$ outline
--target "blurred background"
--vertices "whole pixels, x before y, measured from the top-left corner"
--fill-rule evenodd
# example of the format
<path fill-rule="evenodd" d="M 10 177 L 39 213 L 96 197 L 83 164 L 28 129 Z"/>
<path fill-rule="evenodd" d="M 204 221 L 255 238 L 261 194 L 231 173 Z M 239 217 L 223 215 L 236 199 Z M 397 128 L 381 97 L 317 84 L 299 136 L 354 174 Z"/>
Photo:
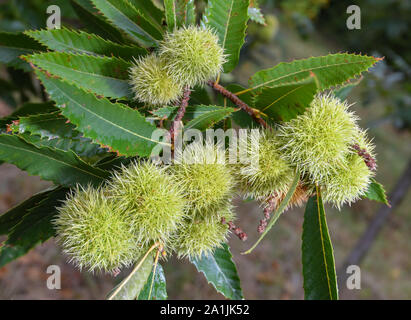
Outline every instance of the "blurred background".
<path fill-rule="evenodd" d="M 362 127 L 367 128 L 377 147 L 378 172 L 376 179 L 383 184 L 390 195 L 392 208 L 383 207 L 377 203 L 364 200 L 342 210 L 326 207 L 327 216 L 339 277 L 344 280 L 346 264 L 360 264 L 362 280 L 360 290 L 347 290 L 344 281 L 340 285 L 341 299 L 411 299 L 411 193 L 409 189 L 411 182 L 411 49 L 411 0 L 366 0 L 356 1 L 334 0 L 258 0 L 267 21 L 265 26 L 252 22 L 241 57 L 241 63 L 233 74 L 224 76 L 222 80 L 247 85 L 248 78 L 258 70 L 271 67 L 280 62 L 337 52 L 361 53 L 385 58 L 349 93 L 348 100 L 353 104 L 352 108 L 361 118 Z M 249 299 L 303 299 L 301 253 L 301 235 L 303 219 L 303 208 L 287 211 L 259 246 L 252 254 L 244 256 L 239 253 L 249 247 L 258 236 L 256 229 L 263 212 L 254 202 L 247 202 L 237 199 L 239 217 L 238 224 L 248 233 L 249 239 L 245 244 L 233 236 L 230 243 L 239 272 L 245 297 Z M 79 272 L 67 262 L 51 239 L 20 259 L 0 268 L 0 299 L 104 299 L 107 292 L 121 279 Z M 0 0 L 0 30 L 13 32 L 45 27 L 47 5 L 59 4 L 63 17 L 63 25 L 82 26 L 68 0 L 41 1 L 31 0 Z M 189 262 L 171 259 L 163 265 L 166 273 L 169 299 L 222 299 Z M 6 116 L 27 101 L 41 101 L 44 97 L 32 74 L 6 67 L 0 63 L 0 117 Z M 0 164 L 0 214 L 37 192 L 49 187 L 49 183 L 30 176 L 10 164 Z M 48 290 L 46 286 L 46 269 L 51 264 L 60 265 L 62 272 L 62 290 Z M 361 29 L 349 30 L 347 26 L 347 6 L 357 4 L 361 11 Z M 204 2 L 197 2 L 200 9 Z"/>

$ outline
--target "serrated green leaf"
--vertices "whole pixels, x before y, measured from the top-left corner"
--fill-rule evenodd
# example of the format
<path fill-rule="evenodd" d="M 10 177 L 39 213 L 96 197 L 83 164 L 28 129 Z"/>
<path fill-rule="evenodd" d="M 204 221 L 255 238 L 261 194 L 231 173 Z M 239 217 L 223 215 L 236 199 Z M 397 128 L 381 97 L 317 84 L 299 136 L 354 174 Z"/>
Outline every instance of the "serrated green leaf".
<path fill-rule="evenodd" d="M 162 30 L 158 27 L 154 25 L 127 0 L 91 0 L 94 4 L 114 26 L 118 27 L 132 37 L 132 39 L 144 47 L 158 46 L 158 41 L 162 39 Z"/>
<path fill-rule="evenodd" d="M 195 24 L 194 0 L 164 0 L 165 13 L 166 21 L 168 27 L 168 31 L 172 32 L 175 28 L 179 28 L 185 25 Z"/>
<path fill-rule="evenodd" d="M 96 144 L 92 143 L 91 139 L 85 138 L 80 136 L 78 139 L 59 139 L 57 138 L 49 140 L 50 139 L 42 138 L 37 135 L 33 135 L 27 132 L 28 133 L 19 134 L 17 135 L 26 141 L 38 147 L 48 147 L 54 149 L 58 149 L 66 151 L 72 151 L 79 156 L 85 161 L 90 164 L 92 164 L 99 159 L 103 155 L 109 153 L 106 149 L 101 147 Z"/>
<path fill-rule="evenodd" d="M 334 258 L 332 245 L 329 234 L 323 205 L 321 195 L 317 187 L 317 195 L 310 198 L 307 204 L 304 217 L 302 240 L 302 257 L 304 284 L 305 299 L 310 300 L 338 300 L 338 292 Z"/>
<path fill-rule="evenodd" d="M 198 116 L 187 123 L 184 128 L 186 130 L 193 129 L 197 129 L 203 131 L 211 127 L 215 124 L 219 122 L 227 117 L 232 113 L 235 112 L 235 108 L 230 108 L 226 107 L 228 108 L 222 108 L 204 113 Z"/>
<path fill-rule="evenodd" d="M 133 300 L 137 299 L 140 293 L 143 289 L 151 272 L 153 264 L 153 260 L 154 256 L 153 253 L 150 253 L 135 273 L 131 277 L 127 277 L 108 294 L 108 298 L 114 300 Z M 113 295 L 118 287 L 123 286 L 117 294 Z"/>
<path fill-rule="evenodd" d="M 317 86 L 314 77 L 309 77 L 308 79 L 287 85 L 282 85 L 270 88 L 269 86 L 265 88 L 255 97 L 255 108 L 259 110 L 269 118 L 270 122 L 285 122 L 293 119 L 305 111 L 312 101 L 317 91 Z"/>
<path fill-rule="evenodd" d="M 53 29 L 26 31 L 25 33 L 50 49 L 61 52 L 76 53 L 95 55 L 115 56 L 126 60 L 130 60 L 134 57 L 136 58 L 147 53 L 147 50 L 144 49 L 137 46 L 121 45 L 108 40 L 105 40 L 99 36 L 81 31 L 70 30 L 63 28 L 61 29 Z"/>
<path fill-rule="evenodd" d="M 262 13 L 257 0 L 250 0 L 250 4 L 248 9 L 248 13 L 251 20 L 257 23 L 264 25 L 266 25 L 266 22 L 263 14 Z"/>
<path fill-rule="evenodd" d="M 21 55 L 28 54 L 38 51 L 43 51 L 47 48 L 43 46 L 23 33 L 16 33 L 0 32 L 0 62 L 9 66 L 27 71 L 31 70 L 30 66 L 20 58 Z"/>
<path fill-rule="evenodd" d="M 374 57 L 342 53 L 344 54 L 332 54 L 325 56 L 313 57 L 306 59 L 297 60 L 287 63 L 283 62 L 272 68 L 260 71 L 251 77 L 250 82 L 250 90 L 256 90 L 260 91 L 265 87 L 273 87 L 278 85 L 295 83 L 308 78 L 312 72 L 317 77 L 318 83 L 318 89 L 322 91 L 336 85 L 340 85 L 366 71 L 376 63 L 379 59 Z"/>
<path fill-rule="evenodd" d="M 166 281 L 164 271 L 161 265 L 158 263 L 155 269 L 154 282 L 153 281 L 153 275 L 154 267 L 149 276 L 144 287 L 141 291 L 138 297 L 138 300 L 167 300 Z M 151 295 L 149 294 L 151 290 Z"/>
<path fill-rule="evenodd" d="M 62 200 L 64 200 L 69 189 L 60 187 L 59 187 L 49 193 L 46 198 L 41 201 L 35 206 L 27 210 L 26 214 L 21 218 L 19 223 L 14 226 L 9 234 L 9 236 L 3 247 L 0 248 L 0 268 L 12 261 L 25 254 L 37 245 L 46 241 L 54 235 L 54 229 L 51 222 L 56 213 L 56 207 L 60 205 Z"/>
<path fill-rule="evenodd" d="M 194 106 L 188 106 L 184 114 L 183 121 L 189 121 L 194 119 L 209 112 L 223 109 L 223 107 L 210 105 L 198 105 Z M 161 119 L 166 118 L 169 120 L 173 120 L 177 114 L 179 107 L 173 107 L 165 107 L 152 111 L 152 114 L 155 115 Z"/>
<path fill-rule="evenodd" d="M 25 57 L 27 60 L 39 68 L 46 71 L 51 74 L 62 78 L 86 90 L 90 90 L 99 95 L 114 98 L 130 97 L 132 94 L 128 80 L 128 70 L 132 64 L 121 59 L 113 57 L 101 57 L 59 52 L 47 52 L 49 53 L 36 54 Z"/>
<path fill-rule="evenodd" d="M 53 190 L 47 190 L 42 192 L 41 192 L 34 195 L 28 199 L 15 206 L 0 216 L 0 235 L 4 235 L 9 233 L 13 227 L 17 225 L 21 220 L 28 210 L 32 208 L 37 206 L 40 202 L 47 198 L 52 191 Z"/>
<path fill-rule="evenodd" d="M 222 244 L 221 248 L 217 248 L 212 255 L 207 256 L 203 255 L 201 258 L 190 260 L 196 267 L 198 271 L 203 273 L 209 283 L 213 285 L 215 289 L 229 299 L 236 299 L 234 300 L 244 299 L 240 283 L 240 281 L 235 264 L 232 259 L 232 255 L 227 244 Z"/>
<path fill-rule="evenodd" d="M 90 31 L 100 36 L 105 39 L 111 40 L 111 41 L 123 43 L 124 42 L 122 34 L 117 29 L 112 26 L 103 18 L 97 14 L 97 10 L 93 6 L 90 0 L 70 0 L 71 5 L 78 16 L 81 22 L 84 23 L 86 28 Z"/>
<path fill-rule="evenodd" d="M 55 107 L 53 102 L 47 102 L 43 103 L 26 103 L 24 104 L 11 114 L 10 115 L 0 119 L 0 129 L 4 129 L 6 125 L 10 124 L 12 121 L 18 119 L 18 117 L 38 114 L 58 111 L 58 107 Z"/>
<path fill-rule="evenodd" d="M 215 30 L 220 40 L 220 44 L 224 49 L 226 55 L 227 53 L 227 61 L 224 65 L 224 72 L 229 73 L 235 68 L 239 61 L 240 50 L 244 43 L 246 26 L 249 18 L 248 15 L 249 0 L 208 0 L 208 7 L 206 10 L 206 24 Z"/>
<path fill-rule="evenodd" d="M 84 138 L 80 132 L 76 130 L 74 125 L 70 123 L 67 123 L 67 119 L 60 115 L 58 111 L 53 113 L 33 115 L 28 117 L 20 117 L 18 122 L 12 126 L 15 132 L 22 134 L 27 133 L 23 136 L 25 140 L 38 146 L 47 146 L 67 151 L 71 150 L 80 156 L 91 157 L 104 152 L 99 145 L 95 144 L 89 138 Z"/>
<path fill-rule="evenodd" d="M 65 151 L 57 149 L 53 149 L 48 147 L 37 147 L 16 136 L 4 134 L 0 134 L 0 159 L 13 164 L 32 175 L 38 175 L 45 180 L 53 181 L 54 183 L 69 186 L 74 186 L 77 184 L 87 185 L 88 184 L 98 185 L 102 183 L 104 179 L 108 177 L 109 173 L 97 168 L 92 167 L 84 162 L 71 151 Z"/>
<path fill-rule="evenodd" d="M 99 13 L 98 9 L 95 7 L 91 0 L 71 0 L 73 1 L 80 5 L 89 12 L 93 14 L 94 15 L 100 15 L 101 17 L 101 13 Z"/>
<path fill-rule="evenodd" d="M 364 197 L 365 198 L 386 204 L 387 206 L 391 206 L 390 205 L 387 199 L 386 193 L 384 187 L 373 179 L 371 179 L 371 182 L 368 188 L 367 192 Z"/>
<path fill-rule="evenodd" d="M 61 80 L 48 77 L 41 72 L 36 70 L 36 74 L 42 82 L 50 96 L 57 104 L 61 110 L 63 115 L 71 121 L 83 135 L 102 145 L 109 146 L 112 151 L 118 151 L 121 155 L 132 156 L 138 155 L 144 157 L 150 155 L 151 151 L 157 143 L 165 143 L 156 141 L 151 138 L 153 131 L 157 129 L 145 120 L 145 118 L 137 111 L 119 103 L 113 103 L 106 99 L 98 99 L 95 96 Z"/>
<path fill-rule="evenodd" d="M 161 28 L 163 19 L 164 19 L 164 12 L 155 5 L 152 0 L 130 0 L 130 3 L 142 14 L 152 22 L 156 24 Z"/>

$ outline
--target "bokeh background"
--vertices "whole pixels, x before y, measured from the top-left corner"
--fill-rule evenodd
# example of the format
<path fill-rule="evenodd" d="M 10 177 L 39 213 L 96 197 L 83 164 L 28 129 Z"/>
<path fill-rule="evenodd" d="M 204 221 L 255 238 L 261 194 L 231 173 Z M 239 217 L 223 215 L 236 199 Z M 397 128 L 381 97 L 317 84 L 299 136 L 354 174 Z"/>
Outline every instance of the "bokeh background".
<path fill-rule="evenodd" d="M 340 287 L 342 299 L 411 299 L 411 193 L 408 189 L 411 181 L 411 38 L 411 0 L 366 0 L 356 1 L 334 0 L 259 0 L 267 21 L 267 27 L 251 23 L 246 45 L 242 52 L 240 66 L 230 75 L 224 75 L 222 80 L 246 85 L 249 77 L 258 70 L 271 67 L 280 62 L 337 52 L 353 52 L 385 57 L 350 93 L 348 99 L 361 119 L 361 126 L 367 127 L 377 146 L 378 173 L 376 179 L 400 200 L 389 210 L 382 209 L 380 204 L 364 200 L 340 211 L 326 206 L 327 217 L 339 275 L 344 276 L 344 264 L 348 257 L 357 254 L 359 246 L 366 247 L 357 261 L 361 268 L 362 282 L 361 290 L 345 290 L 344 282 Z M 284 214 L 258 248 L 250 255 L 239 255 L 258 237 L 256 229 L 263 212 L 254 202 L 247 202 L 237 199 L 239 224 L 250 236 L 246 244 L 234 237 L 229 241 L 238 268 L 245 297 L 249 299 L 303 299 L 301 253 L 301 235 L 303 219 L 303 209 L 290 210 Z M 0 269 L 0 299 L 104 299 L 106 294 L 120 279 L 121 275 L 116 278 L 79 272 L 64 259 L 54 241 L 50 240 L 23 257 Z M 30 0 L 0 0 L 0 30 L 9 31 L 44 28 L 47 16 L 45 8 L 51 4 L 60 5 L 64 25 L 82 26 L 67 0 L 42 1 Z M 222 299 L 191 264 L 171 258 L 164 266 L 166 274 L 169 297 L 175 299 Z M 40 101 L 43 97 L 32 75 L 8 68 L 0 64 L 0 117 L 6 116 L 26 101 Z M 10 164 L 0 164 L 0 214 L 37 192 L 49 187 L 49 183 L 30 176 Z M 62 271 L 62 290 L 48 290 L 46 286 L 46 267 L 52 264 L 59 265 Z M 361 30 L 347 30 L 347 6 L 357 4 L 361 10 Z M 375 236 L 362 241 L 364 233 L 375 229 Z"/>

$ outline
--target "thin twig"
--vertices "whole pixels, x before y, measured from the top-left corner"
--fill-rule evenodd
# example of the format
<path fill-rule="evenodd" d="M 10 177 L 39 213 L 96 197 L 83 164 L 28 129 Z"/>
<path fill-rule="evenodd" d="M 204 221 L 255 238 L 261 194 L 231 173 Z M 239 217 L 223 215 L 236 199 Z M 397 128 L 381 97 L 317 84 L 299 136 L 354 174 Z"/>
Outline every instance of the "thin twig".
<path fill-rule="evenodd" d="M 208 81 L 208 85 L 221 94 L 226 97 L 239 107 L 249 114 L 253 119 L 265 128 L 268 128 L 268 125 L 265 120 L 261 118 L 261 116 L 258 112 L 258 111 L 254 109 L 249 106 L 236 95 L 217 83 L 213 81 Z"/>
<path fill-rule="evenodd" d="M 183 96 L 182 98 L 179 109 L 178 108 L 177 114 L 171 126 L 169 136 L 170 134 L 170 139 L 172 146 L 172 151 L 174 150 L 174 146 L 175 136 L 180 126 L 180 123 L 182 120 L 186 111 L 187 106 L 190 99 L 191 91 L 189 86 L 185 86 Z"/>

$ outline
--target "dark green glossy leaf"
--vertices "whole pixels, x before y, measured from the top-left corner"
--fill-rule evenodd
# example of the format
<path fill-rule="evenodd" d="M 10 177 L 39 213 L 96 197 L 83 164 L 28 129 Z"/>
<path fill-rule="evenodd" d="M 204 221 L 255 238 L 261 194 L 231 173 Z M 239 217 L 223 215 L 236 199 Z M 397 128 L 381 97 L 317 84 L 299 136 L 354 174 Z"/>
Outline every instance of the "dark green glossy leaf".
<path fill-rule="evenodd" d="M 99 16 L 97 11 L 93 5 L 90 0 L 69 0 L 74 10 L 80 19 L 81 22 L 84 23 L 87 29 L 88 30 L 100 36 L 105 39 L 117 42 L 123 43 L 124 41 L 121 32 L 114 27 L 109 24 L 103 17 Z"/>
<path fill-rule="evenodd" d="M 338 292 L 332 243 L 331 242 L 328 230 L 322 199 L 318 189 L 317 190 L 317 195 L 310 198 L 307 204 L 304 216 L 302 243 L 302 257 L 304 284 L 305 299 L 310 300 L 338 300 Z"/>
<path fill-rule="evenodd" d="M 246 26 L 249 18 L 248 15 L 249 0 L 208 0 L 205 23 L 216 31 L 220 41 L 220 45 L 224 48 L 225 54 L 227 54 L 227 61 L 224 65 L 224 72 L 229 73 L 235 68 L 239 61 L 240 50 L 244 43 Z"/>
<path fill-rule="evenodd" d="M 121 59 L 113 57 L 100 57 L 81 54 L 77 54 L 58 52 L 47 52 L 49 53 L 36 54 L 26 57 L 27 60 L 35 65 L 39 68 L 46 71 L 51 74 L 62 78 L 86 90 L 89 90 L 99 95 L 114 98 L 130 97 L 132 94 L 130 85 L 128 79 L 128 74 L 131 64 Z"/>
<path fill-rule="evenodd" d="M 92 167 L 80 159 L 76 154 L 71 151 L 65 151 L 57 149 L 53 149 L 48 147 L 37 147 L 16 136 L 4 134 L 0 134 L 0 159 L 13 164 L 32 175 L 38 175 L 45 180 L 53 181 L 54 183 L 69 186 L 74 186 L 77 184 L 89 184 L 98 185 L 102 183 L 104 179 L 108 177 L 108 173 L 100 169 Z"/>
<path fill-rule="evenodd" d="M 42 201 L 47 198 L 52 191 L 51 190 L 47 190 L 36 194 L 12 208 L 0 216 L 0 235 L 4 235 L 9 233 L 14 226 L 16 226 L 27 212 L 27 210 L 31 209 L 36 206 Z"/>
<path fill-rule="evenodd" d="M 169 31 L 172 32 L 175 28 L 179 28 L 185 25 L 194 24 L 195 21 L 194 2 L 193 0 L 164 0 L 165 12 L 166 20 Z"/>
<path fill-rule="evenodd" d="M 31 70 L 30 66 L 24 61 L 19 57 L 22 55 L 29 54 L 38 51 L 44 51 L 46 48 L 37 42 L 26 35 L 22 33 L 16 33 L 0 32 L 0 63 L 2 63 L 12 67 L 22 69 L 25 71 Z"/>
<path fill-rule="evenodd" d="M 24 104 L 10 115 L 6 117 L 0 119 L 0 128 L 3 129 L 14 120 L 16 120 L 21 116 L 26 116 L 38 114 L 58 111 L 58 107 L 55 107 L 53 102 L 46 102 L 44 103 L 26 103 Z"/>
<path fill-rule="evenodd" d="M 164 12 L 155 5 L 152 0 L 129 0 L 132 5 L 151 22 L 158 25 L 161 29 L 163 18 L 164 20 Z"/>
<path fill-rule="evenodd" d="M 151 151 L 158 142 L 152 139 L 152 134 L 156 128 L 147 122 L 143 116 L 137 111 L 119 103 L 113 103 L 104 98 L 100 99 L 96 98 L 93 94 L 86 92 L 61 80 L 48 77 L 41 72 L 36 71 L 37 75 L 43 83 L 51 98 L 55 101 L 65 117 L 69 119 L 83 135 L 102 145 L 109 147 L 111 151 L 118 151 L 121 155 L 132 156 L 149 156 Z"/>
<path fill-rule="evenodd" d="M 310 77 L 311 73 L 314 73 L 318 81 L 317 85 L 319 90 L 322 91 L 336 85 L 340 85 L 351 79 L 361 75 L 362 72 L 366 71 L 376 63 L 380 59 L 370 56 L 365 56 L 353 54 L 341 53 L 343 54 L 330 54 L 326 56 L 312 57 L 307 59 L 295 60 L 291 62 L 282 62 L 270 69 L 262 70 L 253 75 L 249 81 L 251 90 L 256 90 L 260 91 L 265 87 L 271 87 L 299 82 Z"/>
<path fill-rule="evenodd" d="M 188 106 L 184 115 L 183 120 L 184 121 L 189 121 L 208 113 L 211 111 L 215 111 L 223 109 L 224 108 L 219 106 L 205 105 L 197 105 L 195 106 Z M 160 119 L 165 118 L 169 120 L 173 120 L 177 114 L 179 107 L 164 107 L 151 112 L 155 115 L 160 118 Z"/>
<path fill-rule="evenodd" d="M 162 31 L 159 26 L 155 25 L 130 3 L 126 0 L 91 0 L 97 9 L 101 11 L 104 15 L 112 24 L 125 32 L 132 37 L 132 39 L 144 47 L 158 46 L 158 41 L 162 39 Z"/>
<path fill-rule="evenodd" d="M 368 188 L 367 192 L 364 197 L 370 200 L 372 200 L 383 203 L 389 206 L 391 206 L 390 205 L 387 199 L 386 193 L 384 187 L 373 179 L 371 179 L 371 182 Z"/>
<path fill-rule="evenodd" d="M 154 279 L 153 283 L 153 277 L 154 267 L 150 274 L 144 287 L 138 296 L 138 300 L 167 300 L 166 281 L 164 271 L 161 265 L 158 262 L 155 272 Z M 151 290 L 151 295 L 150 293 Z"/>
<path fill-rule="evenodd" d="M 285 122 L 295 118 L 306 110 L 312 101 L 317 91 L 317 86 L 314 77 L 310 77 L 307 79 L 296 83 L 269 88 L 269 87 L 264 88 L 255 98 L 255 107 L 268 117 L 271 122 Z"/>
<path fill-rule="evenodd" d="M 64 200 L 68 191 L 66 188 L 59 187 L 48 193 L 46 198 L 39 202 L 38 205 L 28 209 L 23 217 L 20 216 L 20 222 L 13 227 L 6 242 L 4 244 L 0 249 L 0 267 L 1 267 L 25 254 L 37 245 L 46 241 L 54 235 L 54 229 L 51 222 L 57 212 L 55 208 L 61 204 L 61 200 Z"/>
<path fill-rule="evenodd" d="M 209 93 L 205 87 L 196 86 L 192 91 L 190 96 L 189 105 L 208 105 L 212 104 L 211 98 Z"/>
<path fill-rule="evenodd" d="M 105 151 L 97 144 L 94 144 L 91 139 L 84 138 L 80 132 L 76 130 L 74 125 L 70 123 L 67 123 L 67 119 L 60 115 L 58 111 L 53 113 L 33 115 L 28 117 L 20 117 L 18 122 L 10 127 L 16 132 L 23 135 L 24 139 L 38 146 L 47 146 L 67 151 L 71 150 L 80 156 L 92 157 Z"/>
<path fill-rule="evenodd" d="M 186 130 L 193 129 L 197 129 L 203 131 L 214 126 L 214 125 L 227 117 L 232 113 L 236 111 L 234 110 L 236 109 L 227 107 L 225 108 L 221 107 L 220 109 L 215 110 L 204 113 L 198 116 L 187 123 L 184 128 Z"/>
<path fill-rule="evenodd" d="M 99 36 L 81 31 L 69 30 L 64 28 L 62 29 L 58 29 L 27 31 L 25 33 L 49 48 L 49 49 L 61 52 L 76 53 L 80 53 L 94 55 L 103 55 L 111 57 L 113 56 L 125 59 L 126 60 L 130 60 L 134 57 L 136 58 L 147 53 L 146 50 L 137 46 L 123 45 L 104 39 Z"/>
<path fill-rule="evenodd" d="M 154 256 L 151 252 L 137 270 L 133 270 L 134 273 L 128 276 L 108 294 L 108 300 L 136 300 L 143 289 L 151 272 L 153 264 L 153 260 Z M 116 290 L 121 287 L 121 290 Z"/>
<path fill-rule="evenodd" d="M 239 300 L 244 298 L 241 287 L 239 278 L 236 267 L 232 259 L 232 255 L 227 244 L 222 244 L 222 247 L 216 249 L 213 255 L 206 256 L 204 255 L 199 259 L 190 260 L 196 267 L 198 271 L 203 273 L 209 283 L 213 285 L 215 289 L 229 299 Z"/>

